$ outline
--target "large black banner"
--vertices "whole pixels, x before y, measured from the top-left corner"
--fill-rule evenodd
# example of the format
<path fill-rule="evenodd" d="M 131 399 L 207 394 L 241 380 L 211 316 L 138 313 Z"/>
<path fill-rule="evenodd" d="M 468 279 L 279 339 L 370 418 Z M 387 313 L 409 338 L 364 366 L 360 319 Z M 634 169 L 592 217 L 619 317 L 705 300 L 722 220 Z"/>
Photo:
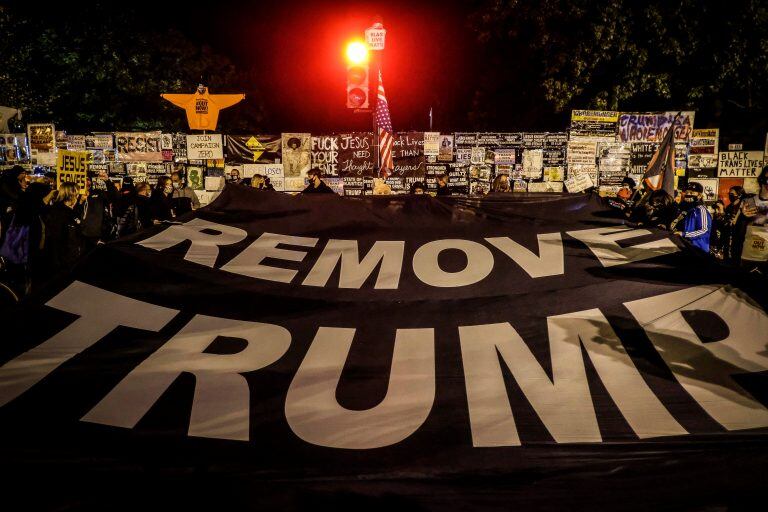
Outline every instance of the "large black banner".
<path fill-rule="evenodd" d="M 281 155 L 281 135 L 226 135 L 225 157 L 226 163 L 263 163 L 274 163 L 280 159 Z"/>
<path fill-rule="evenodd" d="M 360 198 L 289 196 L 230 185 L 212 205 L 165 226 L 98 248 L 74 271 L 29 304 L 0 313 L 4 343 L 0 344 L 0 453 L 6 469 L 4 500 L 20 509 L 135 510 L 149 502 L 167 509 L 300 509 L 693 510 L 735 507 L 761 495 L 768 471 L 767 296 L 765 283 L 718 266 L 668 233 L 630 228 L 604 210 L 598 198 L 541 193 L 479 199 L 381 196 Z"/>

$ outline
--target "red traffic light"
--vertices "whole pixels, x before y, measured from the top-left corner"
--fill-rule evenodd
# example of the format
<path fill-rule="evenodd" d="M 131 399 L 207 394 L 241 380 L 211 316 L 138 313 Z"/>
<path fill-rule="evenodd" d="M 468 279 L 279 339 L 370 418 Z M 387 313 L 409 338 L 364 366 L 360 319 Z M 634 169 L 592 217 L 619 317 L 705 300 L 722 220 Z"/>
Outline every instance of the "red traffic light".
<path fill-rule="evenodd" d="M 361 108 L 367 106 L 367 93 L 357 86 L 348 90 L 348 97 L 347 106 L 350 108 Z"/>

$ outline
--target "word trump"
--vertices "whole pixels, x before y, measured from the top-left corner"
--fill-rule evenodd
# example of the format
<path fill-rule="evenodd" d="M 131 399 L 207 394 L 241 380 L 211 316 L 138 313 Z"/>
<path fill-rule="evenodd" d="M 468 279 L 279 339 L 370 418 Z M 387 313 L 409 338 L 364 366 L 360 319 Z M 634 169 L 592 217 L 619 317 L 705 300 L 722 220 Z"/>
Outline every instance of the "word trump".
<path fill-rule="evenodd" d="M 603 440 L 587 370 L 586 358 L 629 428 L 640 439 L 689 434 L 668 408 L 669 397 L 653 391 L 601 309 L 594 308 L 546 317 L 548 361 L 543 365 L 511 322 L 457 326 L 460 362 L 473 447 L 517 446 L 522 444 L 504 375 L 510 375 L 543 425 L 556 443 L 595 443 Z M 253 409 L 265 408 L 263 390 L 252 388 L 244 374 L 260 371 L 284 357 L 294 341 L 294 333 L 279 324 L 196 314 L 127 374 L 80 418 L 85 422 L 134 429 L 183 372 L 195 377 L 188 436 L 245 441 L 251 440 Z M 353 345 L 367 343 L 356 327 L 318 327 L 307 335 L 312 338 L 289 383 L 281 391 L 281 404 L 258 414 L 284 415 L 288 426 L 302 441 L 324 447 L 361 450 L 389 446 L 405 440 L 422 426 L 433 411 L 437 389 L 450 372 L 446 358 L 436 358 L 435 327 L 396 328 L 386 394 L 378 404 L 367 409 L 348 409 L 338 402 L 337 391 Z M 768 315 L 738 289 L 703 285 L 623 303 L 677 382 L 706 414 L 728 431 L 768 427 L 768 410 L 738 385 L 733 375 L 768 371 L 768 356 L 765 351 Z M 69 360 L 82 354 L 119 327 L 158 332 L 183 312 L 136 300 L 76 280 L 46 304 L 50 307 L 74 315 L 77 319 L 52 337 L 0 366 L 0 406 L 6 405 L 35 386 Z M 719 339 L 702 340 L 686 319 L 690 313 L 715 315 L 727 329 Z M 221 336 L 243 341 L 238 352 L 215 353 L 207 349 Z"/>

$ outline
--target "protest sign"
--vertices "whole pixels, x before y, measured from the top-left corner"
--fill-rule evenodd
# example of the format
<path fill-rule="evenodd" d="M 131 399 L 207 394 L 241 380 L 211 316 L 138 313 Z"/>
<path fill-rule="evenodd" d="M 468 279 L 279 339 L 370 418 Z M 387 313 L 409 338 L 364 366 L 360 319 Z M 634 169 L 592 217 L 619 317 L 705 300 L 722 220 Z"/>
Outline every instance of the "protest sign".
<path fill-rule="evenodd" d="M 561 193 L 563 190 L 563 182 L 552 181 L 538 182 L 530 181 L 528 185 L 527 191 L 531 193 L 540 193 L 544 192 L 555 193 Z"/>
<path fill-rule="evenodd" d="M 226 144 L 225 151 L 225 159 L 227 163 L 259 163 L 263 164 L 272 163 L 279 163 L 281 158 L 281 151 L 282 137 L 279 135 L 227 135 L 225 139 Z"/>
<path fill-rule="evenodd" d="M 223 159 L 223 140 L 221 134 L 196 134 L 192 135 L 187 135 L 187 157 L 191 160 L 206 160 Z"/>
<path fill-rule="evenodd" d="M 67 135 L 66 144 L 68 150 L 73 151 L 86 151 L 86 144 L 85 135 Z"/>
<path fill-rule="evenodd" d="M 339 138 L 335 135 L 321 135 L 312 137 L 312 147 L 311 156 L 312 166 L 321 169 L 324 175 L 331 176 L 338 176 L 339 166 Z"/>
<path fill-rule="evenodd" d="M 599 175 L 598 180 L 599 186 L 614 187 L 617 189 L 621 184 L 623 179 L 628 175 L 630 170 L 631 150 L 631 144 L 618 142 L 603 142 L 598 144 L 597 154 Z"/>
<path fill-rule="evenodd" d="M 565 187 L 569 193 L 574 193 L 586 190 L 595 186 L 594 182 L 589 174 L 576 171 L 576 173 L 569 172 L 568 178 L 564 182 Z"/>
<path fill-rule="evenodd" d="M 548 133 L 534 132 L 529 133 L 522 133 L 522 146 L 526 149 L 543 149 L 546 143 Z"/>
<path fill-rule="evenodd" d="M 304 178 L 311 165 L 311 134 L 307 133 L 282 133 L 282 161 L 286 178 Z M 297 181 L 291 181 L 292 186 L 296 186 Z"/>
<path fill-rule="evenodd" d="M 146 163 L 145 170 L 146 180 L 149 185 L 154 186 L 157 184 L 159 178 L 166 175 L 170 174 L 170 164 L 155 162 Z"/>
<path fill-rule="evenodd" d="M 703 194 L 703 201 L 708 204 L 714 203 L 718 198 L 719 180 L 715 178 L 689 178 L 688 183 L 696 182 L 702 185 L 704 191 Z"/>
<path fill-rule="evenodd" d="M 470 163 L 476 165 L 485 164 L 486 154 L 486 147 L 471 147 L 471 156 Z"/>
<path fill-rule="evenodd" d="M 204 170 L 202 167 L 194 166 L 188 166 L 186 170 L 186 181 L 188 186 L 193 190 L 205 190 Z"/>
<path fill-rule="evenodd" d="M 424 132 L 424 156 L 433 156 L 438 157 L 440 150 L 440 132 Z"/>
<path fill-rule="evenodd" d="M 544 150 L 543 163 L 545 167 L 550 166 L 566 166 L 566 155 L 568 138 L 566 133 L 548 133 L 544 141 Z"/>
<path fill-rule="evenodd" d="M 114 140 L 112 134 L 95 134 L 85 136 L 85 141 L 86 149 L 90 150 L 103 149 L 114 149 Z"/>
<path fill-rule="evenodd" d="M 393 176 L 407 178 L 420 179 L 424 178 L 426 161 L 423 150 L 424 142 L 424 136 L 423 132 L 403 132 L 395 134 L 393 145 L 393 166 L 394 164 Z M 407 181 L 403 183 L 404 188 L 408 183 Z"/>
<path fill-rule="evenodd" d="M 373 133 L 367 132 L 351 132 L 338 134 L 339 154 L 339 175 L 343 177 L 373 177 L 375 168 L 374 139 Z M 351 190 L 356 188 L 353 184 Z M 347 186 L 345 182 L 345 191 Z"/>
<path fill-rule="evenodd" d="M 455 140 L 455 144 L 458 148 L 458 146 L 472 146 L 476 145 L 477 141 L 477 133 L 467 133 L 461 132 L 463 133 L 454 133 Z"/>
<path fill-rule="evenodd" d="M 136 162 L 140 161 L 149 162 L 163 162 L 163 157 L 161 146 L 161 132 L 116 132 L 115 134 L 117 159 L 124 162 Z"/>
<path fill-rule="evenodd" d="M 597 161 L 597 145 L 601 142 L 611 142 L 612 140 L 601 138 L 572 137 L 568 142 L 567 151 L 567 172 L 569 176 L 573 173 L 588 173 L 593 183 L 596 183 L 598 178 Z"/>
<path fill-rule="evenodd" d="M 269 179 L 270 184 L 274 187 L 275 191 L 284 191 L 286 190 L 283 164 L 245 164 L 243 167 L 243 173 L 242 177 L 247 178 L 251 178 L 255 175 L 260 175 Z"/>
<path fill-rule="evenodd" d="M 56 155 L 56 146 L 55 135 L 56 133 L 54 125 L 49 123 L 42 124 L 27 124 L 27 138 L 33 163 L 40 165 L 53 165 L 57 164 Z"/>
<path fill-rule="evenodd" d="M 543 172 L 543 177 L 544 181 L 553 182 L 562 182 L 565 177 L 565 168 L 561 166 L 556 166 L 552 167 L 544 167 Z"/>
<path fill-rule="evenodd" d="M 530 150 L 526 149 L 523 153 L 523 176 L 528 179 L 536 179 L 541 178 L 543 171 L 543 149 L 532 149 Z"/>
<path fill-rule="evenodd" d="M 449 162 L 453 161 L 453 135 L 447 135 L 441 134 L 439 137 L 439 146 L 438 161 L 443 162 Z"/>
<path fill-rule="evenodd" d="M 666 112 L 664 113 L 628 113 L 619 115 L 619 142 L 661 142 L 664 136 L 673 124 L 678 112 Z M 674 137 L 676 142 L 688 142 L 692 133 L 695 113 L 691 111 L 686 111 L 681 113 L 674 125 Z"/>
<path fill-rule="evenodd" d="M 125 164 L 126 168 L 126 175 L 131 177 L 134 183 L 147 182 L 147 162 L 129 162 Z"/>
<path fill-rule="evenodd" d="M 498 148 L 494 150 L 494 163 L 497 165 L 514 165 L 517 161 L 517 149 L 513 148 Z M 479 148 L 482 150 L 483 156 L 485 152 L 484 148 Z M 483 163 L 482 159 L 479 163 Z"/>
<path fill-rule="evenodd" d="M 719 153 L 718 168 L 718 177 L 723 178 L 738 178 L 757 177 L 763 165 L 763 161 L 764 155 L 762 151 L 725 151 Z"/>
<path fill-rule="evenodd" d="M 87 194 L 86 180 L 89 168 L 91 155 L 87 152 L 77 152 L 65 150 L 59 150 L 58 155 L 56 168 L 57 174 L 57 189 L 63 183 L 70 182 L 75 183 L 79 194 Z"/>
<path fill-rule="evenodd" d="M 580 136 L 605 136 L 612 137 L 616 135 L 619 113 L 615 111 L 583 110 L 572 110 L 570 129 L 571 135 Z"/>

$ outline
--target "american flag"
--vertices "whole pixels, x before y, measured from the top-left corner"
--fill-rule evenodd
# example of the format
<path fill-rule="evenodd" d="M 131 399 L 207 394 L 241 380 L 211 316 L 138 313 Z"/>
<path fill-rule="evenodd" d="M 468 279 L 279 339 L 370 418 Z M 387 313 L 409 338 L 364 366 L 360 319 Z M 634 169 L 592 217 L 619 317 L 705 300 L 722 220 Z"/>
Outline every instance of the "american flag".
<path fill-rule="evenodd" d="M 393 169 L 393 128 L 383 85 L 381 71 L 379 71 L 379 80 L 376 111 L 376 123 L 378 128 L 379 142 L 380 173 L 382 177 L 388 177 Z"/>

